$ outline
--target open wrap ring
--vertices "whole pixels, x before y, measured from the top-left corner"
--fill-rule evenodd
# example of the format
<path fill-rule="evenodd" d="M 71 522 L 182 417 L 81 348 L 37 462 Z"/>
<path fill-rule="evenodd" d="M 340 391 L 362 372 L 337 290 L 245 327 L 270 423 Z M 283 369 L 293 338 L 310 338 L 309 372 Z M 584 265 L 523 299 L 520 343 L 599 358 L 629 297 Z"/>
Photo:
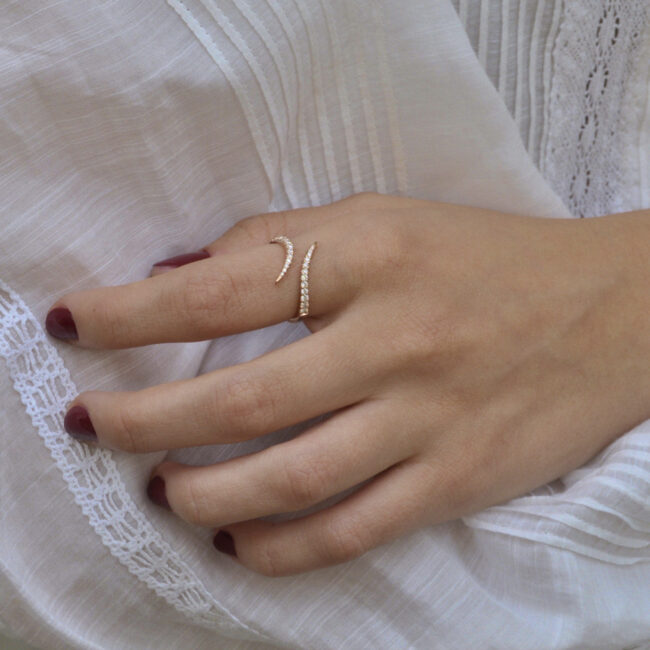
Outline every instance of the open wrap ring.
<path fill-rule="evenodd" d="M 307 316 L 309 311 L 309 270 L 312 256 L 318 242 L 313 242 L 304 257 L 302 262 L 300 276 L 300 287 L 298 311 L 297 315 L 288 319 L 289 321 L 293 322 Z M 285 259 L 283 267 L 275 281 L 276 285 L 285 275 L 291 264 L 293 257 L 294 248 L 293 244 L 288 237 L 281 235 L 272 239 L 269 243 L 278 243 L 284 246 L 285 250 Z"/>

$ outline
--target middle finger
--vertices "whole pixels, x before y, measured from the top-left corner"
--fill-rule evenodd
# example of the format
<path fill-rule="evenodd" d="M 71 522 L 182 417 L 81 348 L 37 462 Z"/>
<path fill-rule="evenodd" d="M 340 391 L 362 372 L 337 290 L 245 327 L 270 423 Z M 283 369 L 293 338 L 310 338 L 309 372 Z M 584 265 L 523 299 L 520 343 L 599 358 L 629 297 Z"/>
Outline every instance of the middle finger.
<path fill-rule="evenodd" d="M 354 330 L 344 317 L 324 329 L 247 362 L 207 373 L 195 378 L 166 383 L 131 392 L 91 391 L 80 394 L 73 402 L 65 418 L 66 431 L 87 441 L 93 430 L 100 445 L 133 453 L 140 453 L 194 446 L 238 442 L 259 436 L 357 402 L 366 397 L 376 388 L 383 373 L 379 355 L 369 353 L 364 344 L 350 333 Z"/>

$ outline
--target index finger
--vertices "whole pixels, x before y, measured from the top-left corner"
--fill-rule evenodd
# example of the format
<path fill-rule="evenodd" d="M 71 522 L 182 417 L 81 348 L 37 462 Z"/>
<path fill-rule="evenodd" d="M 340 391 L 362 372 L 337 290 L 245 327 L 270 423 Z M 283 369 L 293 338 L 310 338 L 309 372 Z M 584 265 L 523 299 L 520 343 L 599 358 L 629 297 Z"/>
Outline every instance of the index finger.
<path fill-rule="evenodd" d="M 64 316 L 70 319 L 77 336 L 72 342 L 87 348 L 124 348 L 164 342 L 194 341 L 209 339 L 264 327 L 289 319 L 297 314 L 300 288 L 300 268 L 303 256 L 314 241 L 318 241 L 318 247 L 312 256 L 309 273 L 309 316 L 318 316 L 338 307 L 351 293 L 350 281 L 342 270 L 341 249 L 330 228 L 326 227 L 293 237 L 295 249 L 294 261 L 283 279 L 277 285 L 275 280 L 284 263 L 285 252 L 282 246 L 265 244 L 232 253 L 218 254 L 159 275 L 125 285 L 98 288 L 67 294 L 55 303 L 48 314 L 47 325 L 56 316 Z M 56 335 L 48 325 L 50 333 Z"/>

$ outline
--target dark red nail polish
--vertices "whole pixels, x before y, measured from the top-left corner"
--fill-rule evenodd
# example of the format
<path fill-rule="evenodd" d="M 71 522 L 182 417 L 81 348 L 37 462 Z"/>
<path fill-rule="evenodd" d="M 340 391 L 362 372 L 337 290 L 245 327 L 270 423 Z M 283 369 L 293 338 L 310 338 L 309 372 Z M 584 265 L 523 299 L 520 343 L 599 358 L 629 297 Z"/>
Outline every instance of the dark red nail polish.
<path fill-rule="evenodd" d="M 214 547 L 221 552 L 237 557 L 233 538 L 228 532 L 223 530 L 219 530 L 213 540 Z"/>
<path fill-rule="evenodd" d="M 156 267 L 179 267 L 183 265 L 210 257 L 209 251 L 203 249 L 199 251 L 176 256 L 157 262 L 152 266 Z"/>
<path fill-rule="evenodd" d="M 73 406 L 66 414 L 64 420 L 64 427 L 67 433 L 68 433 L 77 440 L 97 442 L 97 436 L 87 411 L 83 406 Z"/>
<path fill-rule="evenodd" d="M 77 340 L 78 336 L 76 326 L 70 311 L 64 307 L 53 308 L 47 315 L 45 322 L 46 329 L 50 335 L 56 338 L 64 340 Z"/>
<path fill-rule="evenodd" d="M 159 476 L 154 476 L 149 482 L 147 488 L 147 494 L 150 500 L 157 505 L 167 509 L 172 510 L 166 497 L 165 484 L 164 479 Z"/>

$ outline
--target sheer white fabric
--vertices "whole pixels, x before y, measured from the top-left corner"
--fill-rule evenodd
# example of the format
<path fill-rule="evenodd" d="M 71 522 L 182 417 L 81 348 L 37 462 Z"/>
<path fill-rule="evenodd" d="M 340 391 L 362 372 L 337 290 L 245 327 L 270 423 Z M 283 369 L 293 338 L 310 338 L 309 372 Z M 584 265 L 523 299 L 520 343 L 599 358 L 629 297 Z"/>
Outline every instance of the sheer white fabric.
<path fill-rule="evenodd" d="M 126 283 L 146 276 L 152 261 L 202 247 L 244 216 L 269 210 L 323 204 L 357 191 L 372 190 L 490 207 L 529 215 L 575 217 L 540 174 L 522 142 L 520 128 L 484 70 L 451 3 L 246 0 L 177 0 L 131 3 L 21 0 L 7 3 L 0 22 L 0 142 L 3 151 L 0 202 L 0 450 L 0 620 L 17 635 L 43 648 L 587 648 L 641 647 L 650 637 L 650 423 L 640 423 L 583 467 L 531 493 L 468 518 L 420 530 L 347 564 L 275 580 L 257 575 L 213 551 L 210 530 L 190 526 L 147 502 L 143 487 L 151 469 L 167 455 L 184 463 L 207 464 L 258 450 L 300 433 L 310 422 L 246 443 L 137 455 L 94 449 L 70 440 L 61 427 L 66 404 L 79 390 L 131 390 L 242 362 L 309 334 L 302 324 L 287 323 L 210 342 L 170 344 L 118 351 L 85 351 L 51 341 L 41 326 L 52 297 L 81 288 Z M 627 150 L 642 159 L 648 121 L 645 104 L 637 98 L 634 119 L 639 128 L 626 141 Z M 630 73 L 641 97 L 649 87 L 638 66 Z M 641 202 L 649 196 L 640 165 L 634 186 Z M 546 12 L 559 35 L 568 13 Z M 341 494 L 316 508 L 270 519 L 304 515 L 337 500 Z M 557 65 L 545 72 L 559 85 Z"/>

